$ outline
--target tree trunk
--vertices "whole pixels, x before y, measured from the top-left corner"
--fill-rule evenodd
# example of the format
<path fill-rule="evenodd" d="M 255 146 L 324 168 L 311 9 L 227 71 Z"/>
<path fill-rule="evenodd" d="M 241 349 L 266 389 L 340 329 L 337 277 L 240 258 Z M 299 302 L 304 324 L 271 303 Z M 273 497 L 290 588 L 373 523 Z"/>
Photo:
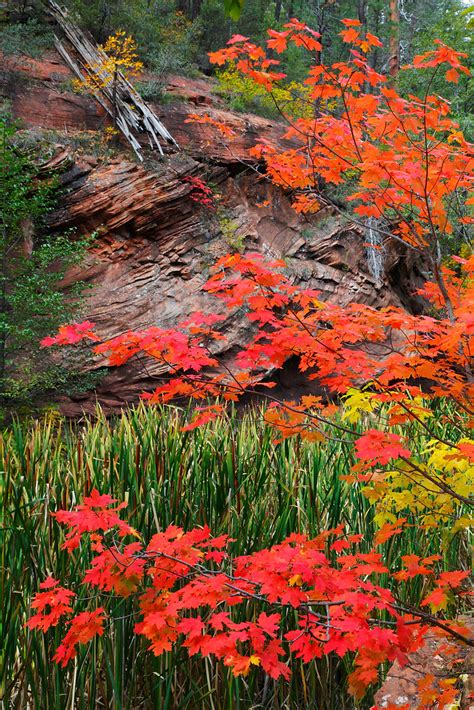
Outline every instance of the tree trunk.
<path fill-rule="evenodd" d="M 202 3 L 202 0 L 193 0 L 193 5 L 192 14 L 193 14 L 192 18 L 193 20 L 197 18 L 200 12 Z"/>
<path fill-rule="evenodd" d="M 379 62 L 380 54 L 378 47 L 374 47 L 372 51 L 369 56 L 369 66 L 376 71 L 380 70 Z M 374 33 L 378 38 L 380 30 L 380 11 L 381 10 L 377 9 L 372 25 L 369 30 Z"/>
<path fill-rule="evenodd" d="M 202 2 L 202 0 L 179 0 L 177 7 L 178 11 L 183 13 L 191 20 L 195 20 L 199 14 Z"/>
<path fill-rule="evenodd" d="M 113 121 L 113 126 L 116 130 L 117 126 L 117 87 L 118 73 L 118 69 L 119 68 L 115 67 L 113 77 L 112 97 Z"/>
<path fill-rule="evenodd" d="M 400 64 L 399 28 L 400 20 L 398 0 L 390 0 L 390 42 L 389 47 L 390 51 L 389 64 L 389 74 L 393 81 L 396 81 L 399 72 Z"/>
<path fill-rule="evenodd" d="M 274 16 L 276 21 L 279 22 L 281 14 L 282 6 L 282 0 L 276 0 Z"/>

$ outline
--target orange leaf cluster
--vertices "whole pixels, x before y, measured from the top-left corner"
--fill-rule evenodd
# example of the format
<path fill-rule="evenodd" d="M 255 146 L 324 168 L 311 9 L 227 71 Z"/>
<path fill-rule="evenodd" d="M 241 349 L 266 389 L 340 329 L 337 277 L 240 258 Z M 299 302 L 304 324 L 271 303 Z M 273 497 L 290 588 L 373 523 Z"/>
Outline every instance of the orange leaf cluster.
<path fill-rule="evenodd" d="M 220 258 L 205 288 L 230 310 L 244 306 L 255 331 L 252 340 L 236 354 L 234 372 L 227 374 L 218 370 L 218 360 L 211 354 L 212 344 L 225 337 L 219 328 L 226 316 L 197 313 L 173 329 L 152 328 L 128 332 L 97 345 L 94 352 L 107 354 L 107 365 L 122 365 L 139 353 L 155 359 L 171 374 L 170 379 L 145 397 L 152 402 L 168 401 L 183 397 L 201 400 L 219 396 L 234 401 L 249 390 L 273 384 L 261 382 L 268 370 L 281 367 L 291 357 L 298 357 L 300 370 L 323 384 L 329 393 L 344 393 L 363 382 L 371 382 L 376 401 L 393 403 L 392 418 L 399 422 L 412 415 L 408 401 L 417 396 L 429 397 L 446 396 L 468 408 L 474 392 L 469 376 L 473 347 L 474 323 L 473 315 L 474 287 L 471 279 L 474 257 L 460 263 L 463 273 L 459 276 L 451 269 L 443 268 L 444 285 L 453 310 L 452 319 L 442 315 L 447 302 L 437 283 L 427 283 L 421 292 L 440 312 L 440 316 L 414 316 L 399 308 L 392 307 L 380 310 L 358 304 L 342 307 L 319 300 L 319 294 L 311 290 L 299 290 L 281 273 L 282 261 L 264 261 L 259 254 L 233 254 Z M 286 403 L 284 415 L 277 408 L 266 415 L 283 432 L 301 433 L 314 431 L 307 417 L 309 410 L 316 409 L 323 416 L 331 412 L 316 397 L 298 403 Z M 361 458 L 381 463 L 410 453 L 396 435 L 369 430 L 355 445 Z M 51 344 L 73 344 L 82 339 L 91 337 L 90 323 L 63 327 L 58 336 L 48 339 Z M 203 423 L 222 411 L 215 405 L 201 413 Z M 383 357 L 376 351 L 370 349 L 375 346 L 383 347 Z M 424 390 L 415 382 L 425 380 Z"/>
<path fill-rule="evenodd" d="M 396 224 L 399 237 L 409 245 L 424 249 L 442 234 L 451 234 L 453 227 L 449 206 L 455 194 L 458 203 L 467 203 L 474 160 L 473 146 L 466 141 L 456 122 L 449 115 L 449 103 L 435 95 L 401 97 L 394 88 L 386 86 L 386 77 L 371 68 L 367 53 L 382 43 L 373 34 L 363 33 L 359 20 L 344 19 L 341 35 L 344 42 L 352 45 L 350 59 L 328 66 L 312 62 L 305 82 L 311 89 L 310 99 L 316 103 L 310 118 L 291 119 L 291 107 L 281 106 L 282 113 L 288 113 L 289 127 L 285 136 L 295 147 L 281 151 L 261 143 L 253 153 L 266 162 L 267 176 L 275 183 L 298 192 L 293 203 L 298 211 L 314 212 L 318 201 L 310 192 L 318 193 L 320 181 L 336 185 L 355 179 L 357 186 L 348 199 L 355 201 L 354 212 L 364 217 L 385 218 Z M 267 49 L 257 46 L 241 35 L 235 35 L 224 49 L 210 53 L 211 62 L 221 65 L 231 61 L 242 74 L 263 86 L 270 94 L 286 76 L 277 69 L 279 61 L 268 58 L 268 49 L 281 54 L 291 43 L 312 52 L 320 51 L 319 34 L 294 18 L 280 31 L 268 30 Z M 437 41 L 437 49 L 414 58 L 414 69 L 446 67 L 446 79 L 458 82 L 459 73 L 469 73 L 461 61 L 467 56 Z"/>

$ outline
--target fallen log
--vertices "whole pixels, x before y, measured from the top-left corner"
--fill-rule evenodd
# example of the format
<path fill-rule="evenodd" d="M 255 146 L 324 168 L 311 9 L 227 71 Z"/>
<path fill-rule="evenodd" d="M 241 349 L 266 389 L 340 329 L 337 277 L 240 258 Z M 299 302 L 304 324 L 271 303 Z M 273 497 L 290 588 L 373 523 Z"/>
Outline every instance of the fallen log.
<path fill-rule="evenodd" d="M 151 149 L 157 149 L 162 156 L 164 152 L 161 142 L 179 149 L 178 144 L 160 120 L 128 80 L 119 71 L 117 80 L 113 89 L 110 75 L 105 66 L 106 55 L 93 40 L 88 37 L 78 26 L 69 19 L 67 11 L 59 6 L 54 0 L 46 0 L 49 14 L 53 17 L 77 55 L 77 61 L 66 48 L 65 44 L 56 35 L 55 42 L 57 50 L 76 76 L 83 81 L 85 76 L 94 76 L 100 80 L 100 85 L 94 93 L 95 98 L 109 115 L 114 119 L 114 123 L 130 144 L 139 159 L 143 162 L 142 147 L 135 134 L 140 132 L 147 135 Z"/>

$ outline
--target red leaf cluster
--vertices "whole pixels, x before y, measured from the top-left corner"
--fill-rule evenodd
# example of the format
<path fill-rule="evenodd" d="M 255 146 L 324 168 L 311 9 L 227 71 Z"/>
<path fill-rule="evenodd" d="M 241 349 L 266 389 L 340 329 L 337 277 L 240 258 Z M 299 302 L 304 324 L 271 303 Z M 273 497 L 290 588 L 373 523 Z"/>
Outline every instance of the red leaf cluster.
<path fill-rule="evenodd" d="M 431 575 L 436 556 L 422 560 L 412 555 L 403 558 L 404 571 L 391 572 L 382 561 L 381 552 L 358 552 L 361 535 L 345 535 L 343 525 L 312 538 L 296 533 L 271 548 L 229 560 L 226 550 L 231 541 L 225 535 L 214 539 L 208 528 L 197 528 L 187 532 L 176 525 L 154 535 L 148 545 L 106 543 L 106 534 L 122 536 L 129 526 L 118 518 L 114 499 L 95 493 L 72 511 L 58 511 L 55 518 L 64 524 L 71 534 L 90 539 L 94 553 L 90 570 L 85 575 L 83 584 L 124 597 L 137 593 L 141 618 L 134 630 L 147 639 L 151 651 L 158 656 L 180 643 L 193 655 L 212 656 L 223 661 L 236 676 L 248 674 L 252 667 L 260 667 L 274 679 L 291 675 L 288 662 L 290 654 L 306 662 L 333 653 L 341 657 L 351 654 L 354 659 L 354 670 L 349 678 L 351 693 L 360 698 L 369 685 L 377 680 L 380 664 L 397 659 L 403 666 L 409 653 L 420 646 L 427 627 L 422 623 L 413 623 L 413 617 L 400 612 L 391 591 L 378 583 L 378 575 L 401 576 Z M 63 666 L 76 656 L 78 645 L 104 633 L 105 610 L 100 607 L 74 615 L 54 659 Z M 28 626 L 45 631 L 63 615 L 72 611 L 70 602 L 74 594 L 59 586 L 56 580 L 48 578 L 31 604 L 41 612 L 29 620 Z M 253 601 L 268 604 L 269 610 L 245 621 L 233 620 L 233 609 Z M 441 574 L 435 583 L 439 589 L 458 586 L 466 576 L 462 571 Z M 393 527 L 383 538 L 399 533 L 404 523 L 400 520 L 400 528 Z M 294 611 L 283 624 L 282 613 L 286 608 Z"/>

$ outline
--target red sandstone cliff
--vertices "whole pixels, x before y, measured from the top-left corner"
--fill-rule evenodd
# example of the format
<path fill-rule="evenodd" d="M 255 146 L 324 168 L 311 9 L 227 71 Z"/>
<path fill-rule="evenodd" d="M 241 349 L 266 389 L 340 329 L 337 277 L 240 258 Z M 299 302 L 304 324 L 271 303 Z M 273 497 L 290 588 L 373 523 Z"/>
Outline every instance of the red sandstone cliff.
<path fill-rule="evenodd" d="M 96 322 L 100 333 L 107 336 L 152 324 L 170 326 L 194 310 L 205 310 L 215 306 L 202 288 L 213 261 L 237 244 L 274 256 L 284 257 L 295 282 L 320 290 L 323 296 L 342 304 L 357 300 L 377 306 L 394 304 L 417 307 L 410 295 L 418 282 L 412 258 L 389 245 L 383 278 L 376 283 L 367 266 L 364 230 L 345 223 L 327 208 L 308 220 L 295 214 L 285 193 L 261 179 L 248 150 L 261 138 L 278 143 L 283 129 L 278 123 L 254 116 L 230 114 L 212 94 L 208 81 L 170 77 L 168 91 L 176 100 L 154 109 L 182 148 L 160 160 L 152 153 L 142 167 L 128 151 L 90 150 L 99 144 L 106 119 L 100 106 L 93 99 L 70 92 L 69 82 L 72 77 L 57 54 L 51 53 L 37 61 L 23 56 L 4 58 L 0 75 L 0 95 L 10 100 L 13 114 L 20 119 L 30 138 L 44 147 L 46 167 L 59 169 L 64 192 L 60 207 L 51 217 L 51 228 L 76 227 L 79 232 L 98 232 L 97 240 L 81 270 L 69 273 L 69 281 L 79 278 L 92 284 L 83 316 Z M 146 371 L 133 364 L 110 373 L 98 388 L 97 397 L 104 405 L 114 407 L 135 398 L 139 392 L 151 386 L 159 371 L 153 364 Z M 213 184 L 218 195 L 219 216 L 190 199 L 191 187 L 183 178 L 194 174 Z M 236 137 L 228 147 L 211 127 L 184 122 L 189 113 L 208 113 L 232 126 Z M 225 325 L 228 338 L 223 348 L 229 352 L 249 335 L 245 316 L 232 314 Z M 93 394 L 62 404 L 70 415 L 95 406 Z M 290 370 L 280 378 L 282 389 L 295 389 L 295 374 Z"/>

